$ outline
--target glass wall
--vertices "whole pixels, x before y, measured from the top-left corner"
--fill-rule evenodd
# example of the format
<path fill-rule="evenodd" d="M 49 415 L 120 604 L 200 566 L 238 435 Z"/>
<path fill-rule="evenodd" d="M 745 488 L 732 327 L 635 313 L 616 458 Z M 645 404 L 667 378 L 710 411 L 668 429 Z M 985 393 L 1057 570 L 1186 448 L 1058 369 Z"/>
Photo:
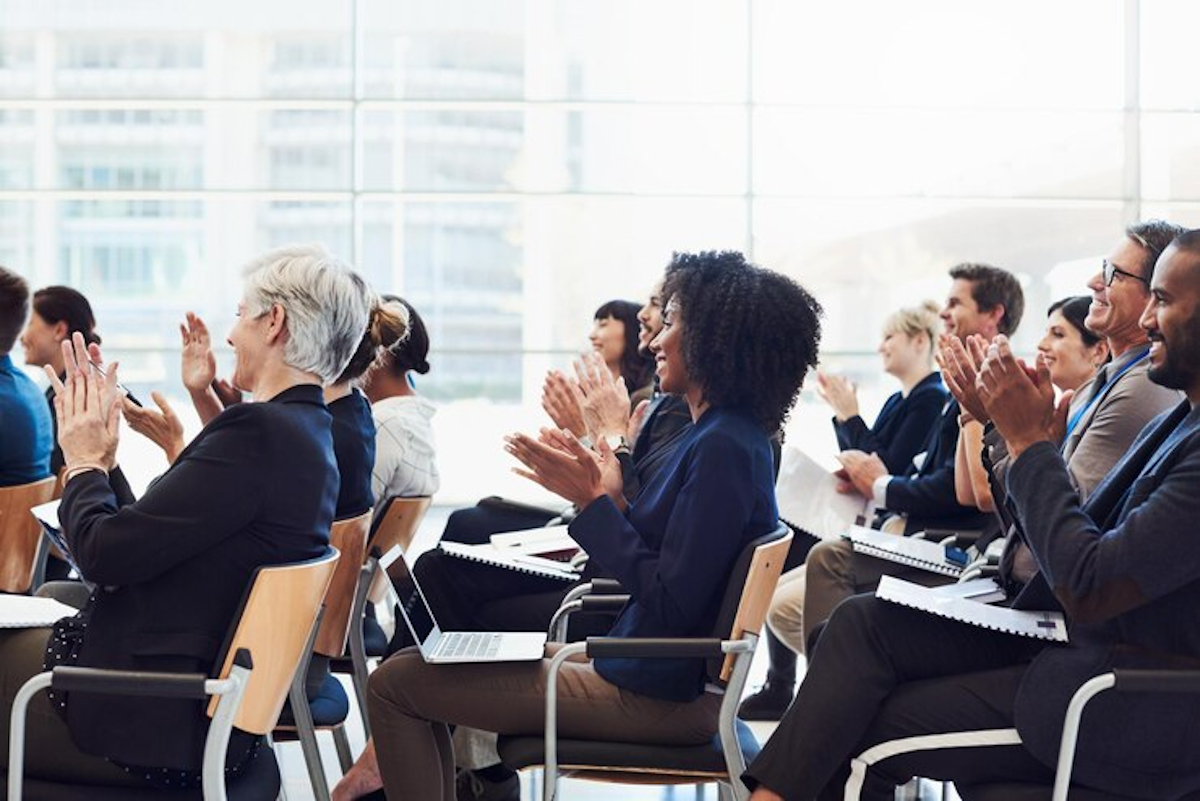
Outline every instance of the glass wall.
<path fill-rule="evenodd" d="M 1185 0 L 1011 0 L 1003 3 L 771 0 L 273 0 L 166 4 L 151 0 L 0 0 L 0 262 L 27 275 L 33 284 L 70 283 L 93 299 L 105 340 L 134 388 L 177 387 L 177 323 L 190 308 L 224 332 L 239 297 L 239 266 L 261 249 L 293 241 L 321 241 L 356 264 L 381 290 L 403 294 L 424 313 L 434 345 L 433 370 L 418 387 L 438 401 L 447 502 L 521 487 L 507 479 L 497 437 L 507 429 L 537 425 L 541 375 L 584 347 L 593 309 L 611 297 L 642 299 L 673 250 L 734 248 L 802 280 L 827 307 L 825 364 L 860 380 L 868 409 L 892 390 L 872 354 L 881 319 L 897 306 L 944 295 L 947 268 L 960 261 L 989 261 L 1020 274 L 1029 295 L 1029 313 L 1017 343 L 1030 350 L 1049 300 L 1077 290 L 1127 221 L 1152 215 L 1200 225 L 1200 93 L 1186 56 L 1200 9 Z M 792 424 L 802 438 L 830 442 L 824 409 L 807 397 Z"/>

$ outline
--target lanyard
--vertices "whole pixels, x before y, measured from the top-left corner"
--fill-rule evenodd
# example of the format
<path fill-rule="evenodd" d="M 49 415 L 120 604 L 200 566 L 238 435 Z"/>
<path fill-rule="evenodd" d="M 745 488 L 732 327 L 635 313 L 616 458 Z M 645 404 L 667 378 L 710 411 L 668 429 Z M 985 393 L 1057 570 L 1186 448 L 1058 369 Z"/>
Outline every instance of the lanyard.
<path fill-rule="evenodd" d="M 1068 423 L 1064 440 L 1069 436 L 1080 421 L 1088 411 L 1122 375 L 1148 357 L 1149 347 L 1128 363 L 1119 371 L 1112 376 L 1094 393 L 1086 404 L 1072 416 Z"/>

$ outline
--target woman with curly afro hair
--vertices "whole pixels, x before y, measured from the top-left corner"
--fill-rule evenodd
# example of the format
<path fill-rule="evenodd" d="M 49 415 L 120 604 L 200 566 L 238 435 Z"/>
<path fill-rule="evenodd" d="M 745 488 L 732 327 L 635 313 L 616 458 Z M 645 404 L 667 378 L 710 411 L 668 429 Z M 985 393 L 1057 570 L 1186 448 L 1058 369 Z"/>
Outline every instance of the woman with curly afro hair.
<path fill-rule="evenodd" d="M 574 503 L 581 511 L 570 525 L 571 535 L 620 582 L 631 598 L 609 633 L 619 637 L 710 637 L 733 564 L 745 547 L 777 526 L 769 436 L 780 430 L 808 371 L 817 363 L 820 306 L 791 279 L 748 263 L 739 253 L 676 254 L 666 271 L 666 325 L 650 345 L 663 390 L 686 398 L 694 423 L 663 468 L 642 488 L 635 503 L 625 501 L 617 458 L 603 438 L 593 453 L 568 432 L 544 430 L 540 438 L 513 434 L 506 447 L 525 467 L 517 471 Z M 369 710 L 386 793 L 390 798 L 453 799 L 454 759 L 447 723 L 507 734 L 534 734 L 542 731 L 548 658 L 533 663 L 430 665 L 412 648 L 389 659 L 370 679 Z M 559 677 L 558 725 L 561 736 L 647 743 L 694 745 L 709 742 L 716 732 L 721 696 L 704 690 L 711 680 L 703 659 L 599 659 L 565 662 Z"/>

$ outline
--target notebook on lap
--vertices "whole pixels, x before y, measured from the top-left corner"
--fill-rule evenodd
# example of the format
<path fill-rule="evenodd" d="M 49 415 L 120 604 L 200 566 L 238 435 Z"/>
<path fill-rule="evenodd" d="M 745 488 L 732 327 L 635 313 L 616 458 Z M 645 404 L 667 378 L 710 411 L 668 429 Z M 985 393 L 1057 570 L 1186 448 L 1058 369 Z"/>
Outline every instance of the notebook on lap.
<path fill-rule="evenodd" d="M 446 632 L 441 630 L 399 546 L 394 546 L 381 560 L 380 564 L 387 572 L 400 601 L 400 611 L 426 663 L 464 663 L 530 661 L 542 659 L 547 636 L 542 632 Z"/>

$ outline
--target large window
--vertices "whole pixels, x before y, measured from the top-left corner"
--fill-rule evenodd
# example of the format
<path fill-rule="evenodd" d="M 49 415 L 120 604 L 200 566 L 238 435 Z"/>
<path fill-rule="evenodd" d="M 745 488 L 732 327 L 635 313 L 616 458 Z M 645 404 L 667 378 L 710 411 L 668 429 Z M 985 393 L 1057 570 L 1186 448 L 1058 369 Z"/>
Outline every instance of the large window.
<path fill-rule="evenodd" d="M 734 248 L 802 280 L 827 307 L 826 366 L 856 375 L 871 406 L 891 390 L 873 355 L 880 320 L 897 306 L 944 294 L 948 266 L 966 260 L 994 262 L 1022 276 L 1030 307 L 1018 344 L 1030 348 L 1049 300 L 1075 290 L 1127 222 L 1151 214 L 1200 225 L 1200 95 L 1187 54 L 1200 11 L 1186 0 L 1009 0 L 1003 3 L 775 0 L 213 0 L 183 6 L 138 0 L 0 0 L 0 262 L 26 273 L 34 284 L 71 283 L 94 299 L 106 344 L 125 360 L 128 384 L 177 387 L 177 322 L 186 309 L 198 310 L 222 333 L 238 300 L 240 265 L 259 250 L 287 242 L 320 240 L 355 263 L 381 290 L 405 295 L 423 312 L 432 330 L 433 371 L 418 387 L 439 401 L 446 501 L 467 500 L 488 472 L 506 490 L 497 434 L 536 422 L 542 373 L 584 346 L 593 308 L 613 297 L 642 298 L 673 250 Z M 825 410 L 807 400 L 793 425 L 803 437 L 828 437 Z"/>

